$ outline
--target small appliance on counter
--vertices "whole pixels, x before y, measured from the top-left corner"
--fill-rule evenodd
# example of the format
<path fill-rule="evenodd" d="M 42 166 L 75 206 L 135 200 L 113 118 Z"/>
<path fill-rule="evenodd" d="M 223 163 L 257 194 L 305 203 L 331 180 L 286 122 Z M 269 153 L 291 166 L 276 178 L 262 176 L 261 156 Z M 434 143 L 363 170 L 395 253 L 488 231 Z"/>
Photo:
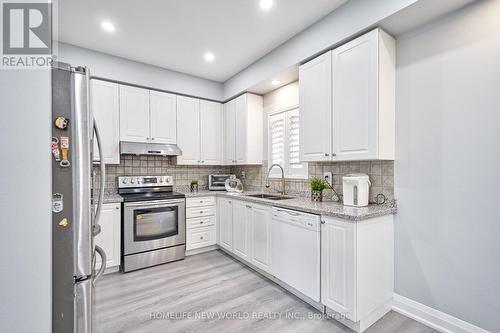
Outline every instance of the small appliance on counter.
<path fill-rule="evenodd" d="M 210 191 L 225 191 L 226 189 L 226 180 L 231 179 L 237 177 L 234 175 L 229 174 L 225 175 L 209 175 L 208 187 Z"/>
<path fill-rule="evenodd" d="M 233 175 L 233 176 L 225 181 L 225 188 L 227 192 L 231 192 L 242 193 L 243 191 L 243 186 L 242 182 Z"/>
<path fill-rule="evenodd" d="M 363 207 L 368 205 L 369 197 L 369 188 L 371 185 L 368 175 L 364 174 L 349 174 L 343 177 L 343 202 L 345 206 Z"/>

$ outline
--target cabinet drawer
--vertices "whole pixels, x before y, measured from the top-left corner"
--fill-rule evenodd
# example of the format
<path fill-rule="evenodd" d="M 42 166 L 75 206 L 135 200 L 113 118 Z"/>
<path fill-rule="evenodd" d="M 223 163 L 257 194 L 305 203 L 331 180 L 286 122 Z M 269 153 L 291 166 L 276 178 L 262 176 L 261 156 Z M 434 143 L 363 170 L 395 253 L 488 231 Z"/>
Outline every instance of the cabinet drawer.
<path fill-rule="evenodd" d="M 207 206 L 203 207 L 191 207 L 186 209 L 186 217 L 189 218 L 202 217 L 207 216 L 211 216 L 215 215 L 215 206 Z"/>
<path fill-rule="evenodd" d="M 209 227 L 200 228 L 192 229 L 188 229 L 186 237 L 186 250 L 190 250 L 204 247 L 214 245 L 216 244 L 216 230 L 214 225 Z"/>
<path fill-rule="evenodd" d="M 191 198 L 187 198 L 186 203 L 186 207 L 190 208 L 191 207 L 195 207 L 206 206 L 215 205 L 215 198 L 214 196 L 210 196 L 208 197 L 203 197 Z"/>
<path fill-rule="evenodd" d="M 186 224 L 187 229 L 200 228 L 202 227 L 213 226 L 215 225 L 215 216 L 209 216 L 205 217 L 193 218 L 187 219 Z"/>

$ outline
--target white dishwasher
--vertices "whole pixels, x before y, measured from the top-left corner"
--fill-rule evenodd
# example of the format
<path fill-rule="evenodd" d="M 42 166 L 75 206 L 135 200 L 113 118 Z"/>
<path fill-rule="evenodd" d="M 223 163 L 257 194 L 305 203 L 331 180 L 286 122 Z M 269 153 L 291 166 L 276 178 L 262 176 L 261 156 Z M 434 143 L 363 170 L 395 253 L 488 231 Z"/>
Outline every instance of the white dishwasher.
<path fill-rule="evenodd" d="M 273 274 L 279 279 L 316 302 L 320 302 L 320 216 L 281 208 L 273 207 L 272 236 L 272 258 Z"/>

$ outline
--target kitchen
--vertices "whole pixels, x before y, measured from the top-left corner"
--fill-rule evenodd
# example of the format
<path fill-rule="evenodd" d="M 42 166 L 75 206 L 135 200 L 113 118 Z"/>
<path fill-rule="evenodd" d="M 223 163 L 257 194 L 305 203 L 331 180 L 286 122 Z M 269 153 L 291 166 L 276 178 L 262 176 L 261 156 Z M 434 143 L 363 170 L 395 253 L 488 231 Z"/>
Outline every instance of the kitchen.
<path fill-rule="evenodd" d="M 498 180 L 491 179 L 498 162 L 499 140 L 493 125 L 500 119 L 492 107 L 498 100 L 493 88 L 498 82 L 499 1 L 366 1 L 327 1 L 313 5 L 305 1 L 216 1 L 209 5 L 200 1 L 153 3 L 147 8 L 135 3 L 57 2 L 54 42 L 58 57 L 51 68 L 35 70 L 2 70 L 2 138 L 6 155 L 25 163 L 2 163 L 2 188 L 9 188 L 9 196 L 2 194 L 2 220 L 20 219 L 14 198 L 23 198 L 33 209 L 21 217 L 32 222 L 2 226 L 2 249 L 20 264 L 14 266 L 2 258 L 3 272 L 27 277 L 19 280 L 2 273 L 2 291 L 9 303 L 2 301 L 1 331 L 79 332 L 314 331 L 351 332 L 494 332 L 500 329 L 494 296 L 500 271 L 491 262 L 497 253 L 498 212 L 491 208 L 498 197 Z M 32 196 L 14 184 L 20 174 L 34 175 Z M 37 97 L 15 100 L 17 86 Z M 21 308 L 34 314 L 31 320 L 17 320 Z M 27 249 L 11 246 L 23 235 Z M 20 117 L 8 116 L 7 109 L 18 109 Z M 38 282 L 30 281 L 36 261 Z M 15 149 L 25 138 L 33 144 Z M 474 159 L 461 154 L 466 149 L 474 152 Z M 33 155 L 48 163 L 30 163 Z M 22 230 L 31 225 L 32 237 Z M 470 57 L 480 58 L 472 67 Z M 489 193 L 481 201 L 476 194 Z M 34 108 L 46 111 L 33 115 Z"/>

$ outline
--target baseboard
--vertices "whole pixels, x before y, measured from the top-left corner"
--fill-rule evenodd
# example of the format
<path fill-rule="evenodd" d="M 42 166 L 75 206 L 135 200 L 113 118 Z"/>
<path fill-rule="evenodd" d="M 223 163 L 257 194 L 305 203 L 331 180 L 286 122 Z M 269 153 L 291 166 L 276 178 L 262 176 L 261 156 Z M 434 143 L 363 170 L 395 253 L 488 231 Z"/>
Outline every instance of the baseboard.
<path fill-rule="evenodd" d="M 188 256 L 199 254 L 215 250 L 216 250 L 220 247 L 217 245 L 213 245 L 209 246 L 197 249 L 190 250 L 186 250 L 185 255 Z"/>
<path fill-rule="evenodd" d="M 474 325 L 452 316 L 402 296 L 395 294 L 392 307 L 393 310 L 428 326 L 443 333 L 492 333 Z"/>

